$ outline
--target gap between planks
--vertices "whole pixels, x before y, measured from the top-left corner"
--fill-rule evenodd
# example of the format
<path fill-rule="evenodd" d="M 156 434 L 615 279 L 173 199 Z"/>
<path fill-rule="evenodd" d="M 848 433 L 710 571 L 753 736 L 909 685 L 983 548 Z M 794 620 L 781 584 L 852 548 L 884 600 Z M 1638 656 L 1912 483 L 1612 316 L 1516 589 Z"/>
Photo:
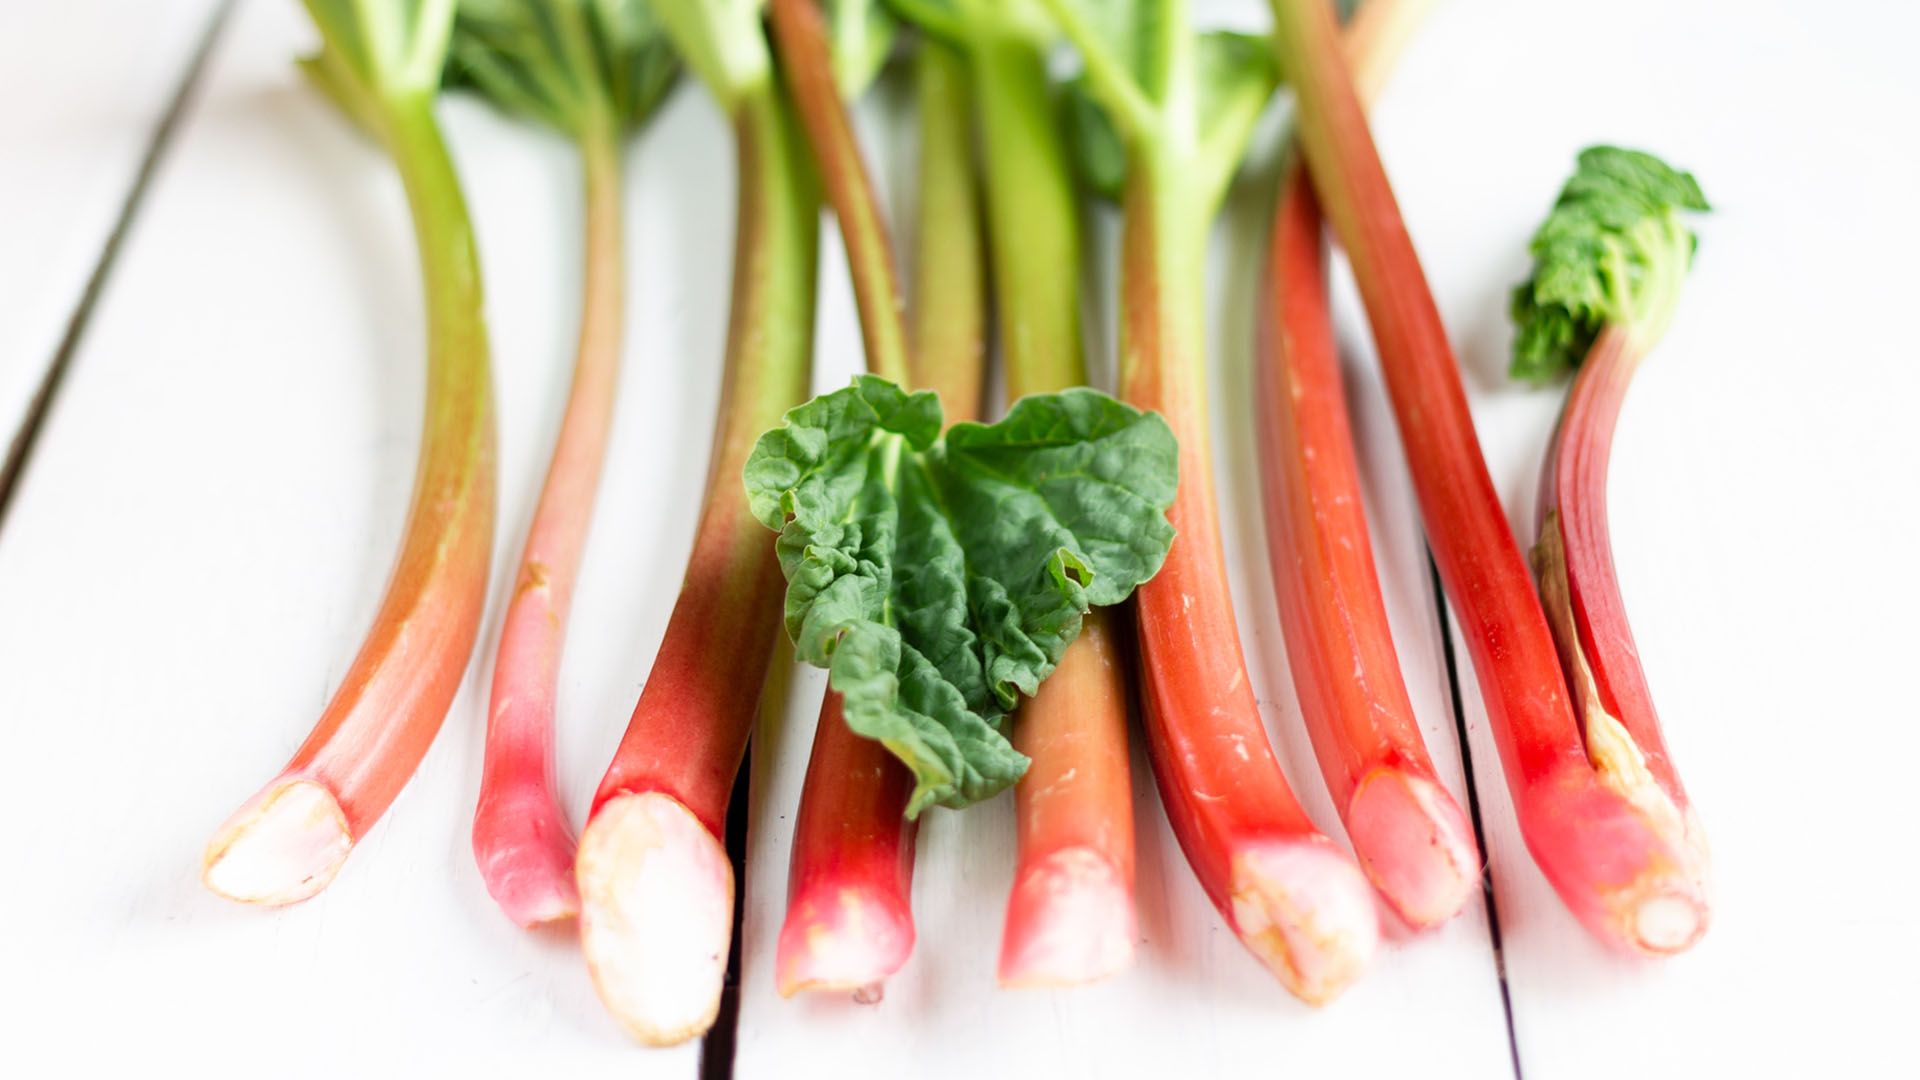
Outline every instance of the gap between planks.
<path fill-rule="evenodd" d="M 209 15 L 165 108 L 154 128 L 109 233 L 56 346 L 0 465 L 0 532 L 4 532 L 8 514 L 60 390 L 144 197 L 201 81 L 207 61 L 233 8 L 234 0 L 219 0 Z"/>
<path fill-rule="evenodd" d="M 1458 661 L 1452 632 L 1449 606 L 1430 548 L 1427 552 L 1428 577 L 1437 617 L 1437 625 L 1443 647 L 1450 701 L 1461 758 L 1461 765 L 1474 837 L 1483 860 L 1481 888 L 1487 915 L 1490 946 L 1506 1028 L 1509 1054 L 1515 1080 L 1523 1080 L 1515 1023 L 1502 941 L 1502 933 L 1473 762 L 1466 724 Z"/>

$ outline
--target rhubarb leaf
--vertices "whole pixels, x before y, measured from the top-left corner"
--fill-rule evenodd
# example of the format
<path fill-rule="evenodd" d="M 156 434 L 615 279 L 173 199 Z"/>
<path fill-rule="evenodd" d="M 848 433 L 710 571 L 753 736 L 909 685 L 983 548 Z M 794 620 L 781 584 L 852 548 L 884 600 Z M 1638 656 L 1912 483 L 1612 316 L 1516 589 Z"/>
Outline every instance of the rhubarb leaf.
<path fill-rule="evenodd" d="M 618 129 L 632 129 L 645 121 L 670 87 L 679 66 L 666 35 L 644 0 L 462 0 L 457 9 L 446 74 L 446 86 L 475 90 L 501 108 L 581 138 L 609 122 Z"/>
<path fill-rule="evenodd" d="M 1116 201 L 1120 198 L 1127 170 L 1127 148 L 1112 119 L 1094 95 L 1086 78 L 1083 74 L 1066 84 L 1064 96 L 1065 127 L 1075 172 L 1089 190 L 1106 199 Z"/>
<path fill-rule="evenodd" d="M 788 413 L 784 426 L 761 437 L 744 474 L 752 513 L 779 536 L 775 546 L 788 582 L 786 625 L 800 658 L 828 669 L 851 729 L 883 743 L 916 774 L 910 816 L 932 804 L 961 807 L 991 796 L 1016 781 L 1028 765 L 1000 730 L 1005 716 L 1053 671 L 1091 606 L 1118 603 L 1158 570 L 1174 537 L 1166 517 L 1177 476 L 1177 446 L 1165 422 L 1087 389 L 1024 398 L 996 424 L 958 424 L 941 439 L 941 412 L 933 393 L 907 393 L 879 377 L 865 376 Z"/>
<path fill-rule="evenodd" d="M 1516 325 L 1511 372 L 1516 379 L 1551 381 L 1577 367 L 1606 323 L 1620 323 L 1653 340 L 1669 321 L 1698 240 L 1682 219 L 1682 211 L 1705 212 L 1710 208 L 1695 178 L 1644 152 L 1595 145 L 1580 153 L 1576 170 L 1529 245 L 1534 261 L 1532 276 L 1514 290 L 1510 313 Z"/>

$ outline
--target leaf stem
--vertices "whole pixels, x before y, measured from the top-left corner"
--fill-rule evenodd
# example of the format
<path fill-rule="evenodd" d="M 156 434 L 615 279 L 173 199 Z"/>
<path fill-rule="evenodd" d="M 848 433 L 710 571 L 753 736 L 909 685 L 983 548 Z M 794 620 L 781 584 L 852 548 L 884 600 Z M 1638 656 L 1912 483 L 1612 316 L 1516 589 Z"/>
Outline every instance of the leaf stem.
<path fill-rule="evenodd" d="M 918 51 L 916 73 L 921 136 L 912 318 L 915 385 L 938 392 L 947 422 L 979 419 L 984 385 L 987 325 L 986 254 L 980 224 L 982 199 L 974 159 L 967 58 L 950 45 L 928 38 Z"/>
<path fill-rule="evenodd" d="M 1044 50 L 1023 36 L 986 29 L 969 39 L 974 97 L 980 128 L 1000 342 L 1010 399 L 1085 384 L 1086 375 L 1080 318 L 1080 226 L 1072 174 L 1046 73 Z"/>
<path fill-rule="evenodd" d="M 826 24 L 814 0 L 771 0 L 771 16 L 776 51 L 842 234 L 853 280 L 869 371 L 901 386 L 911 385 L 912 370 L 905 326 L 905 309 L 886 225 L 835 79 Z"/>

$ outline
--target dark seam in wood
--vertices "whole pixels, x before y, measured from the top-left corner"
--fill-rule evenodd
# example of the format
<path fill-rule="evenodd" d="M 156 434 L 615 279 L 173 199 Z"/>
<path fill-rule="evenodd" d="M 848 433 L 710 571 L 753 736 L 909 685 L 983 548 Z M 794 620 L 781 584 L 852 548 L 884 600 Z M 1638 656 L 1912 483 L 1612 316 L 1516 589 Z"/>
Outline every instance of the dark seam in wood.
<path fill-rule="evenodd" d="M 700 1080 L 729 1080 L 733 1077 L 737 1045 L 736 1040 L 741 998 L 741 957 L 746 944 L 743 938 L 744 900 L 748 886 L 746 855 L 751 785 L 755 751 L 762 741 L 756 737 L 751 742 L 731 794 L 724 834 L 724 842 L 735 880 L 730 947 L 721 998 L 714 1024 L 702 1039 L 699 1063 Z"/>
<path fill-rule="evenodd" d="M 1477 845 L 1485 861 L 1481 884 L 1487 915 L 1491 949 L 1504 1017 L 1511 1064 L 1515 1080 L 1523 1080 L 1514 1016 L 1503 948 L 1501 928 L 1493 884 L 1493 874 L 1486 840 L 1465 716 L 1459 669 L 1451 631 L 1448 604 L 1436 565 L 1428 548 L 1427 559 L 1431 587 L 1435 602 L 1439 631 L 1443 647 L 1452 708 L 1464 777 L 1471 823 Z"/>

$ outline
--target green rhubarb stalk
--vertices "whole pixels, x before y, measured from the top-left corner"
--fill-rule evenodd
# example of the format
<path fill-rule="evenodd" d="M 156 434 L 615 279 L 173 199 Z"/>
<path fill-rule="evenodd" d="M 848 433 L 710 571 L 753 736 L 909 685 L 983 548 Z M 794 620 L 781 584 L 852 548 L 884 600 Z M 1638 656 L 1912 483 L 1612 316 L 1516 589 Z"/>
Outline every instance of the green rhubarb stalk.
<path fill-rule="evenodd" d="M 464 198 L 432 109 L 452 26 L 452 0 L 429 0 L 409 6 L 308 0 L 307 7 L 322 35 L 322 51 L 302 64 L 307 75 L 385 148 L 397 167 L 411 209 L 427 304 L 427 402 L 414 492 L 394 569 L 371 629 L 317 725 L 281 773 L 221 827 L 204 853 L 203 881 L 216 893 L 244 902 L 282 904 L 307 898 L 329 884 L 351 849 L 389 806 L 427 751 L 454 697 L 478 633 L 491 551 L 495 496 L 494 422 L 479 267 Z"/>
<path fill-rule="evenodd" d="M 969 76 L 965 56 L 945 44 L 932 40 L 923 43 L 916 57 L 916 82 L 921 144 L 919 158 L 916 251 L 914 257 L 911 323 L 916 384 L 937 393 L 949 418 L 956 420 L 978 419 L 983 391 L 987 324 L 984 240 L 980 230 L 981 197 L 973 150 Z"/>

